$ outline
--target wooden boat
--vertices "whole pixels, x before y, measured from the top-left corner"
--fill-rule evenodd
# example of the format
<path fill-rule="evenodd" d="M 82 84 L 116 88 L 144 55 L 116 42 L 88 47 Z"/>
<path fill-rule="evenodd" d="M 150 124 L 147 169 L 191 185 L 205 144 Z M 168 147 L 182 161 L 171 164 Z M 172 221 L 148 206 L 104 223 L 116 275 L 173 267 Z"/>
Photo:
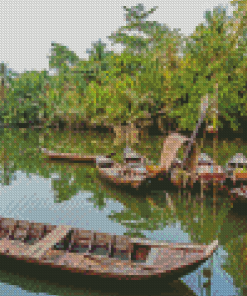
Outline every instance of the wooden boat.
<path fill-rule="evenodd" d="M 42 151 L 46 157 L 47 157 L 52 160 L 64 160 L 74 162 L 78 162 L 95 163 L 96 161 L 96 157 L 97 159 L 98 155 L 84 155 L 73 153 L 57 153 L 49 151 L 45 149 L 42 149 Z"/>
<path fill-rule="evenodd" d="M 227 162 L 226 166 L 227 178 L 234 182 L 239 181 L 246 181 L 247 179 L 247 158 L 241 153 L 237 153 Z"/>
<path fill-rule="evenodd" d="M 190 186 L 196 189 L 201 181 L 208 186 L 203 189 L 210 189 L 209 185 L 214 179 L 218 184 L 220 189 L 224 189 L 224 182 L 226 179 L 226 175 L 224 171 L 223 167 L 220 166 L 214 163 L 212 159 L 205 153 L 201 153 L 197 160 L 194 179 L 192 179 L 192 173 L 188 170 L 182 170 L 182 162 L 180 159 L 176 158 L 173 163 L 170 171 L 171 173 L 170 177 L 172 182 L 175 186 L 184 187 Z"/>
<path fill-rule="evenodd" d="M 202 179 L 207 182 L 207 181 L 211 181 L 214 180 L 218 182 L 221 181 L 221 182 L 225 181 L 226 177 L 226 174 L 222 166 L 218 165 L 219 164 L 214 163 L 213 159 L 207 154 L 205 153 L 201 153 L 198 159 L 197 167 L 196 172 L 197 177 L 196 178 L 197 180 L 201 180 Z"/>
<path fill-rule="evenodd" d="M 184 142 L 188 141 L 188 138 L 185 137 L 178 133 L 173 133 L 164 140 L 163 147 L 161 155 L 160 165 L 153 165 L 144 157 L 136 153 L 129 148 L 124 149 L 124 165 L 112 162 L 104 164 L 106 158 L 99 159 L 96 162 L 96 166 L 101 176 L 105 179 L 117 185 L 126 186 L 132 189 L 143 189 L 150 188 L 149 184 L 155 183 L 156 179 L 159 181 L 163 181 L 166 174 L 167 173 L 178 150 Z"/>
<path fill-rule="evenodd" d="M 86 275 L 96 275 L 107 278 L 138 280 L 152 278 L 167 277 L 171 279 L 176 279 L 194 270 L 202 263 L 209 258 L 218 247 L 218 240 L 214 241 L 209 245 L 204 245 L 189 243 L 169 243 L 162 241 L 153 241 L 146 239 L 136 238 L 132 238 L 122 235 L 114 235 L 86 230 L 63 225 L 57 226 L 20 220 L 15 220 L 12 218 L 0 218 L 0 257 L 16 259 L 27 263 L 56 268 Z"/>
<path fill-rule="evenodd" d="M 131 167 L 130 165 L 115 163 L 112 159 L 104 157 L 98 157 L 96 161 L 96 167 L 101 177 L 117 185 L 121 185 L 129 187 L 135 189 L 139 188 L 144 180 L 146 179 L 146 167 L 141 165 L 136 162 L 134 167 Z"/>

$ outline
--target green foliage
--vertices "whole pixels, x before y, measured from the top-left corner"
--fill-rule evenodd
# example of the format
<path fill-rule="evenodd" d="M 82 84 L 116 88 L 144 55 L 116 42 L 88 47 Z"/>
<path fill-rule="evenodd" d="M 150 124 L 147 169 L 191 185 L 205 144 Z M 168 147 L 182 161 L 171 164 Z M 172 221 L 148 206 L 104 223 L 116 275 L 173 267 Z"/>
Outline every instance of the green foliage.
<path fill-rule="evenodd" d="M 50 68 L 59 70 L 57 75 L 49 77 L 46 71 L 39 72 L 35 71 L 23 73 L 16 78 L 10 77 L 11 87 L 8 93 L 8 100 L 4 107 L 5 122 L 34 122 L 40 119 L 46 119 L 47 124 L 60 120 L 69 123 L 81 119 L 93 125 L 103 125 L 107 126 L 120 125 L 128 123 L 143 126 L 152 124 L 153 117 L 168 117 L 177 123 L 180 128 L 191 130 L 195 127 L 199 114 L 199 107 L 203 96 L 209 94 L 211 103 L 217 96 L 219 116 L 229 121 L 232 129 L 236 130 L 239 126 L 238 117 L 247 115 L 246 91 L 247 87 L 246 77 L 247 61 L 244 53 L 247 45 L 245 17 L 241 11 L 245 4 L 239 2 L 239 11 L 232 17 L 226 16 L 226 9 L 218 6 L 211 11 L 205 11 L 205 22 L 198 25 L 191 36 L 185 37 L 176 30 L 171 31 L 166 25 L 146 20 L 158 7 L 146 11 L 143 3 L 129 8 L 124 5 L 126 24 L 108 38 L 114 43 L 125 45 L 125 50 L 119 54 L 106 50 L 106 44 L 100 40 L 91 44 L 92 48 L 87 51 L 89 55 L 89 60 L 80 60 L 76 54 L 65 46 L 57 43 L 52 43 L 52 51 L 49 61 Z M 213 118 L 213 110 L 209 108 L 208 117 L 210 122 Z M 131 34 L 138 30 L 138 36 Z M 218 84 L 218 95 L 215 91 Z"/>
<path fill-rule="evenodd" d="M 67 47 L 62 45 L 58 43 L 52 42 L 51 44 L 52 48 L 51 50 L 51 54 L 49 57 L 49 65 L 50 69 L 55 69 L 59 70 L 59 72 L 68 70 L 69 66 L 71 66 L 78 62 L 79 61 L 79 57 L 72 51 L 70 51 Z"/>
<path fill-rule="evenodd" d="M 113 55 L 113 52 L 111 51 L 106 51 L 106 43 L 102 43 L 101 39 L 100 39 L 96 42 L 92 43 L 92 47 L 91 49 L 87 49 L 87 53 L 89 54 L 89 60 L 92 61 L 96 62 L 97 61 L 103 61 L 109 56 Z"/>
<path fill-rule="evenodd" d="M 8 91 L 7 98 L 5 107 L 6 115 L 4 118 L 6 122 L 16 122 L 29 123 L 37 121 L 39 117 L 39 112 L 44 106 L 44 98 L 45 86 L 48 80 L 48 76 L 47 71 L 38 72 L 36 71 L 32 71 L 21 74 L 11 82 L 11 89 Z"/>

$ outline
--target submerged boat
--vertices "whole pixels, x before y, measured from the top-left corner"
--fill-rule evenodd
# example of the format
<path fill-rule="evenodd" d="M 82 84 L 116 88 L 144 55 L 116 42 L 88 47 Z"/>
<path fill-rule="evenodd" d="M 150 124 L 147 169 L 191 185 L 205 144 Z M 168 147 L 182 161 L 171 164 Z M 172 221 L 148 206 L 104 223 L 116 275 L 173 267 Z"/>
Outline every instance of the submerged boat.
<path fill-rule="evenodd" d="M 216 240 L 209 245 L 196 244 L 190 243 L 169 243 L 162 241 L 156 241 L 140 238 L 133 238 L 123 235 L 114 235 L 86 230 L 63 225 L 56 226 L 48 224 L 37 223 L 21 220 L 16 220 L 12 218 L 0 218 L 0 257 L 7 257 L 39 266 L 48 265 L 46 266 L 86 275 L 96 275 L 107 278 L 138 280 L 161 277 L 167 277 L 170 279 L 176 279 L 194 270 L 202 263 L 209 258 L 218 247 L 218 241 Z"/>

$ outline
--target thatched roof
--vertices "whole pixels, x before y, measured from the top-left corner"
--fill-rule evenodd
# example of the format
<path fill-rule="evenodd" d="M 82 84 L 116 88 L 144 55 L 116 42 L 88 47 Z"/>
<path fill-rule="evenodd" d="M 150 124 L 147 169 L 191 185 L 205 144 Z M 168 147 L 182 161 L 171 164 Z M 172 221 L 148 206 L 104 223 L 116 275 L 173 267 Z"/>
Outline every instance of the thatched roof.
<path fill-rule="evenodd" d="M 231 164 L 242 163 L 240 164 L 244 163 L 247 163 L 247 159 L 242 153 L 238 153 L 236 154 L 229 160 L 227 164 L 233 163 Z"/>

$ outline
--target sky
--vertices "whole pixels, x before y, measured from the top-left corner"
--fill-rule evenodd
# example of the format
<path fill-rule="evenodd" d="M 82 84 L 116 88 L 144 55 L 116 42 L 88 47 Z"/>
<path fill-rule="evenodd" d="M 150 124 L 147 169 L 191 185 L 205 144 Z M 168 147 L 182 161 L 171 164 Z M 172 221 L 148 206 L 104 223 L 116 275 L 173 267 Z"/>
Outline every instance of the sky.
<path fill-rule="evenodd" d="M 183 34 L 188 35 L 192 33 L 198 24 L 204 21 L 203 15 L 206 10 L 212 10 L 217 5 L 229 6 L 228 13 L 230 16 L 233 10 L 229 1 L 225 0 L 155 0 L 140 1 L 124 0 L 113 1 L 107 0 L 51 0 L 0 0 L 0 38 L 1 42 L 0 51 L 0 61 L 7 63 L 7 66 L 20 73 L 25 71 L 35 70 L 40 71 L 45 69 L 49 70 L 49 57 L 51 49 L 51 42 L 56 42 L 66 46 L 73 51 L 82 59 L 87 59 L 88 57 L 86 50 L 91 48 L 92 44 L 100 39 L 107 44 L 107 50 L 121 51 L 121 46 L 111 46 L 111 42 L 107 38 L 120 27 L 126 25 L 124 14 L 123 5 L 128 7 L 143 3 L 147 10 L 155 6 L 160 7 L 147 19 L 150 21 L 156 21 L 168 25 L 171 29 L 176 28 L 180 28 Z"/>

